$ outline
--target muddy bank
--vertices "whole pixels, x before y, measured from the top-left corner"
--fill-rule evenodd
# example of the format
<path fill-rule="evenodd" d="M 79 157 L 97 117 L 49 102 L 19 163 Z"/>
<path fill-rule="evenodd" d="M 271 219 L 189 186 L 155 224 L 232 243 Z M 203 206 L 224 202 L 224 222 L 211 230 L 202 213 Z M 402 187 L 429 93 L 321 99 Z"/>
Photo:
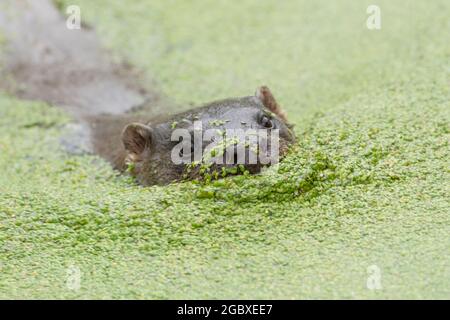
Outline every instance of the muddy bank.
<path fill-rule="evenodd" d="M 124 122 L 117 119 L 121 115 L 139 110 L 147 115 L 158 113 L 158 105 L 168 103 L 149 85 L 143 85 L 144 77 L 128 64 L 113 62 L 109 54 L 102 48 L 94 30 L 84 27 L 73 30 L 67 28 L 65 19 L 50 0 L 0 0 L 0 30 L 7 40 L 5 54 L 2 58 L 2 67 L 0 84 L 1 88 L 23 99 L 44 101 L 63 108 L 77 120 L 78 125 L 72 125 L 70 138 L 64 140 L 64 144 L 74 153 L 81 143 L 84 150 L 97 152 L 104 149 L 110 142 L 104 140 L 107 133 L 109 140 L 112 131 L 116 136 L 121 128 L 117 128 L 117 123 Z"/>

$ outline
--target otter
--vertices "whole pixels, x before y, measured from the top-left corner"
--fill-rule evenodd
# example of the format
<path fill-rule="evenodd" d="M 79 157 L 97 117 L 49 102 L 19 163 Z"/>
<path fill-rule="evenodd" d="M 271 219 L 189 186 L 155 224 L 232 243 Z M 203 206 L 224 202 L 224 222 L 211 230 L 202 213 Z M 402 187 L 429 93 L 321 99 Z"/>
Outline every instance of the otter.
<path fill-rule="evenodd" d="M 166 113 L 174 113 L 175 108 L 169 106 L 161 95 L 142 83 L 141 74 L 128 64 L 113 62 L 101 47 L 93 29 L 84 27 L 79 30 L 70 30 L 65 27 L 65 21 L 50 0 L 25 0 L 20 2 L 10 2 L 0 14 L 0 28 L 6 31 L 8 48 L 0 75 L 0 86 L 20 98 L 44 101 L 62 108 L 74 117 L 76 129 L 63 138 L 63 144 L 70 153 L 88 152 L 95 153 L 111 162 L 114 167 L 122 172 L 132 174 L 141 185 L 165 184 L 185 179 L 218 178 L 231 174 L 260 172 L 263 167 L 274 163 L 273 159 L 266 161 L 269 156 L 275 154 L 275 162 L 286 154 L 288 146 L 294 143 L 295 139 L 285 115 L 267 86 L 261 86 L 255 95 L 212 102 L 202 107 L 163 117 L 156 115 L 157 109 L 164 105 Z M 256 140 L 227 135 L 232 129 L 258 135 Z M 194 139 L 199 128 L 203 132 L 212 132 L 210 141 Z M 177 130 L 186 135 L 173 137 Z M 258 134 L 265 129 L 266 136 Z M 192 147 L 186 144 L 195 140 Z M 212 151 L 211 144 L 216 144 Z"/>
<path fill-rule="evenodd" d="M 218 178 L 231 174 L 244 173 L 259 173 L 265 165 L 269 165 L 273 162 L 263 163 L 261 153 L 268 157 L 271 152 L 282 158 L 286 153 L 289 146 L 295 142 L 295 137 L 287 120 L 285 112 L 281 109 L 268 87 L 262 86 L 257 90 L 255 95 L 251 96 L 221 100 L 162 119 L 154 119 L 144 122 L 134 122 L 126 125 L 121 132 L 119 140 L 116 133 L 107 136 L 121 143 L 116 149 L 108 148 L 104 150 L 103 156 L 113 163 L 115 168 L 123 172 L 126 171 L 135 177 L 140 184 L 144 185 L 165 184 L 186 179 L 197 179 L 203 176 Z M 212 150 L 222 150 L 223 152 L 214 158 L 222 161 L 208 162 L 204 155 L 196 163 L 194 159 L 195 153 L 193 140 L 196 121 L 200 126 L 202 133 L 211 130 L 216 133 L 209 142 L 202 140 L 199 145 L 200 153 L 204 154 L 211 142 L 216 142 L 212 145 L 220 147 Z M 261 139 L 256 140 L 254 145 L 249 144 L 244 136 L 239 142 L 225 133 L 245 132 L 249 128 L 253 132 L 264 130 L 268 134 Z M 173 131 L 182 129 L 187 133 L 188 147 L 187 152 L 178 139 L 174 139 Z M 277 130 L 277 141 L 269 140 L 268 135 Z M 186 161 L 176 163 L 173 158 L 179 154 Z M 225 138 L 232 142 L 227 147 L 222 143 Z M 243 153 L 240 160 L 237 153 L 240 149 Z M 254 161 L 250 162 L 252 152 L 254 156 Z M 100 140 L 105 143 L 105 135 Z M 232 159 L 227 162 L 227 157 Z"/>

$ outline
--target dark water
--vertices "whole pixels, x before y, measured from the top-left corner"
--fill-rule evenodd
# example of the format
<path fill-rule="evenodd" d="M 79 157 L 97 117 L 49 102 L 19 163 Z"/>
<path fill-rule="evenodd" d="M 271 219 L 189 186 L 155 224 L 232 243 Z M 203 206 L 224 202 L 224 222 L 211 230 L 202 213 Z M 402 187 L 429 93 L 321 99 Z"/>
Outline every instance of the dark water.
<path fill-rule="evenodd" d="M 142 75 L 127 63 L 114 63 L 107 52 L 101 48 L 99 40 L 94 30 L 83 25 L 80 29 L 69 29 L 66 25 L 66 19 L 49 0 L 0 0 L 0 28 L 7 40 L 6 51 L 2 59 L 2 69 L 0 80 L 1 88 L 23 99 L 44 101 L 62 108 L 72 115 L 77 122 L 70 126 L 70 135 L 63 139 L 63 145 L 72 153 L 107 149 L 119 133 L 125 120 L 117 119 L 126 113 L 138 109 L 144 110 L 147 114 L 156 113 L 156 105 L 161 102 L 161 96 L 142 82 Z"/>

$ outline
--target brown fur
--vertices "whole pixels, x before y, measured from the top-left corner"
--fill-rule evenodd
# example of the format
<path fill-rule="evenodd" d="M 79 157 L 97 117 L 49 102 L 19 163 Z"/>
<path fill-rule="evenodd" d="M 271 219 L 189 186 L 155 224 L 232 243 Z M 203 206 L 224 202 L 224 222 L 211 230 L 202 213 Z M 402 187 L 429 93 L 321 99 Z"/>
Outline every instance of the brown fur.
<path fill-rule="evenodd" d="M 286 112 L 282 109 L 275 99 L 269 88 L 266 86 L 261 86 L 257 91 L 256 95 L 259 97 L 262 102 L 267 109 L 274 113 L 281 119 L 287 123 L 287 116 Z"/>

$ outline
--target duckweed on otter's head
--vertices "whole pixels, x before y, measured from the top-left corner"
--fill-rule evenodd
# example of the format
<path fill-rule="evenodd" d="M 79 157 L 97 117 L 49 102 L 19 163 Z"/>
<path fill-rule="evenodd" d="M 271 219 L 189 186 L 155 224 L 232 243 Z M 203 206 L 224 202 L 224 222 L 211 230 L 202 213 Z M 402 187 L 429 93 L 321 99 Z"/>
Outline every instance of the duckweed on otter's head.
<path fill-rule="evenodd" d="M 379 1 L 382 15 L 382 30 L 369 30 L 365 27 L 366 5 L 352 1 L 217 1 L 206 9 L 205 1 L 142 1 L 130 3 L 77 0 L 58 0 L 59 6 L 78 4 L 84 17 L 97 31 L 107 47 L 157 79 L 162 91 L 182 105 L 197 104 L 220 98 L 245 95 L 257 85 L 269 84 L 294 125 L 298 143 L 278 166 L 272 166 L 259 175 L 243 175 L 205 182 L 185 182 L 167 186 L 139 187 L 130 177 L 120 175 L 98 156 L 69 156 L 61 150 L 59 140 L 69 119 L 56 108 L 0 95 L 0 298 L 250 298 L 448 298 L 450 283 L 448 192 L 449 124 L 450 119 L 448 1 L 419 2 Z M 73 289 L 67 281 L 73 269 L 79 270 L 79 288 Z M 376 289 L 367 285 L 372 270 L 377 270 L 380 282 Z"/>

